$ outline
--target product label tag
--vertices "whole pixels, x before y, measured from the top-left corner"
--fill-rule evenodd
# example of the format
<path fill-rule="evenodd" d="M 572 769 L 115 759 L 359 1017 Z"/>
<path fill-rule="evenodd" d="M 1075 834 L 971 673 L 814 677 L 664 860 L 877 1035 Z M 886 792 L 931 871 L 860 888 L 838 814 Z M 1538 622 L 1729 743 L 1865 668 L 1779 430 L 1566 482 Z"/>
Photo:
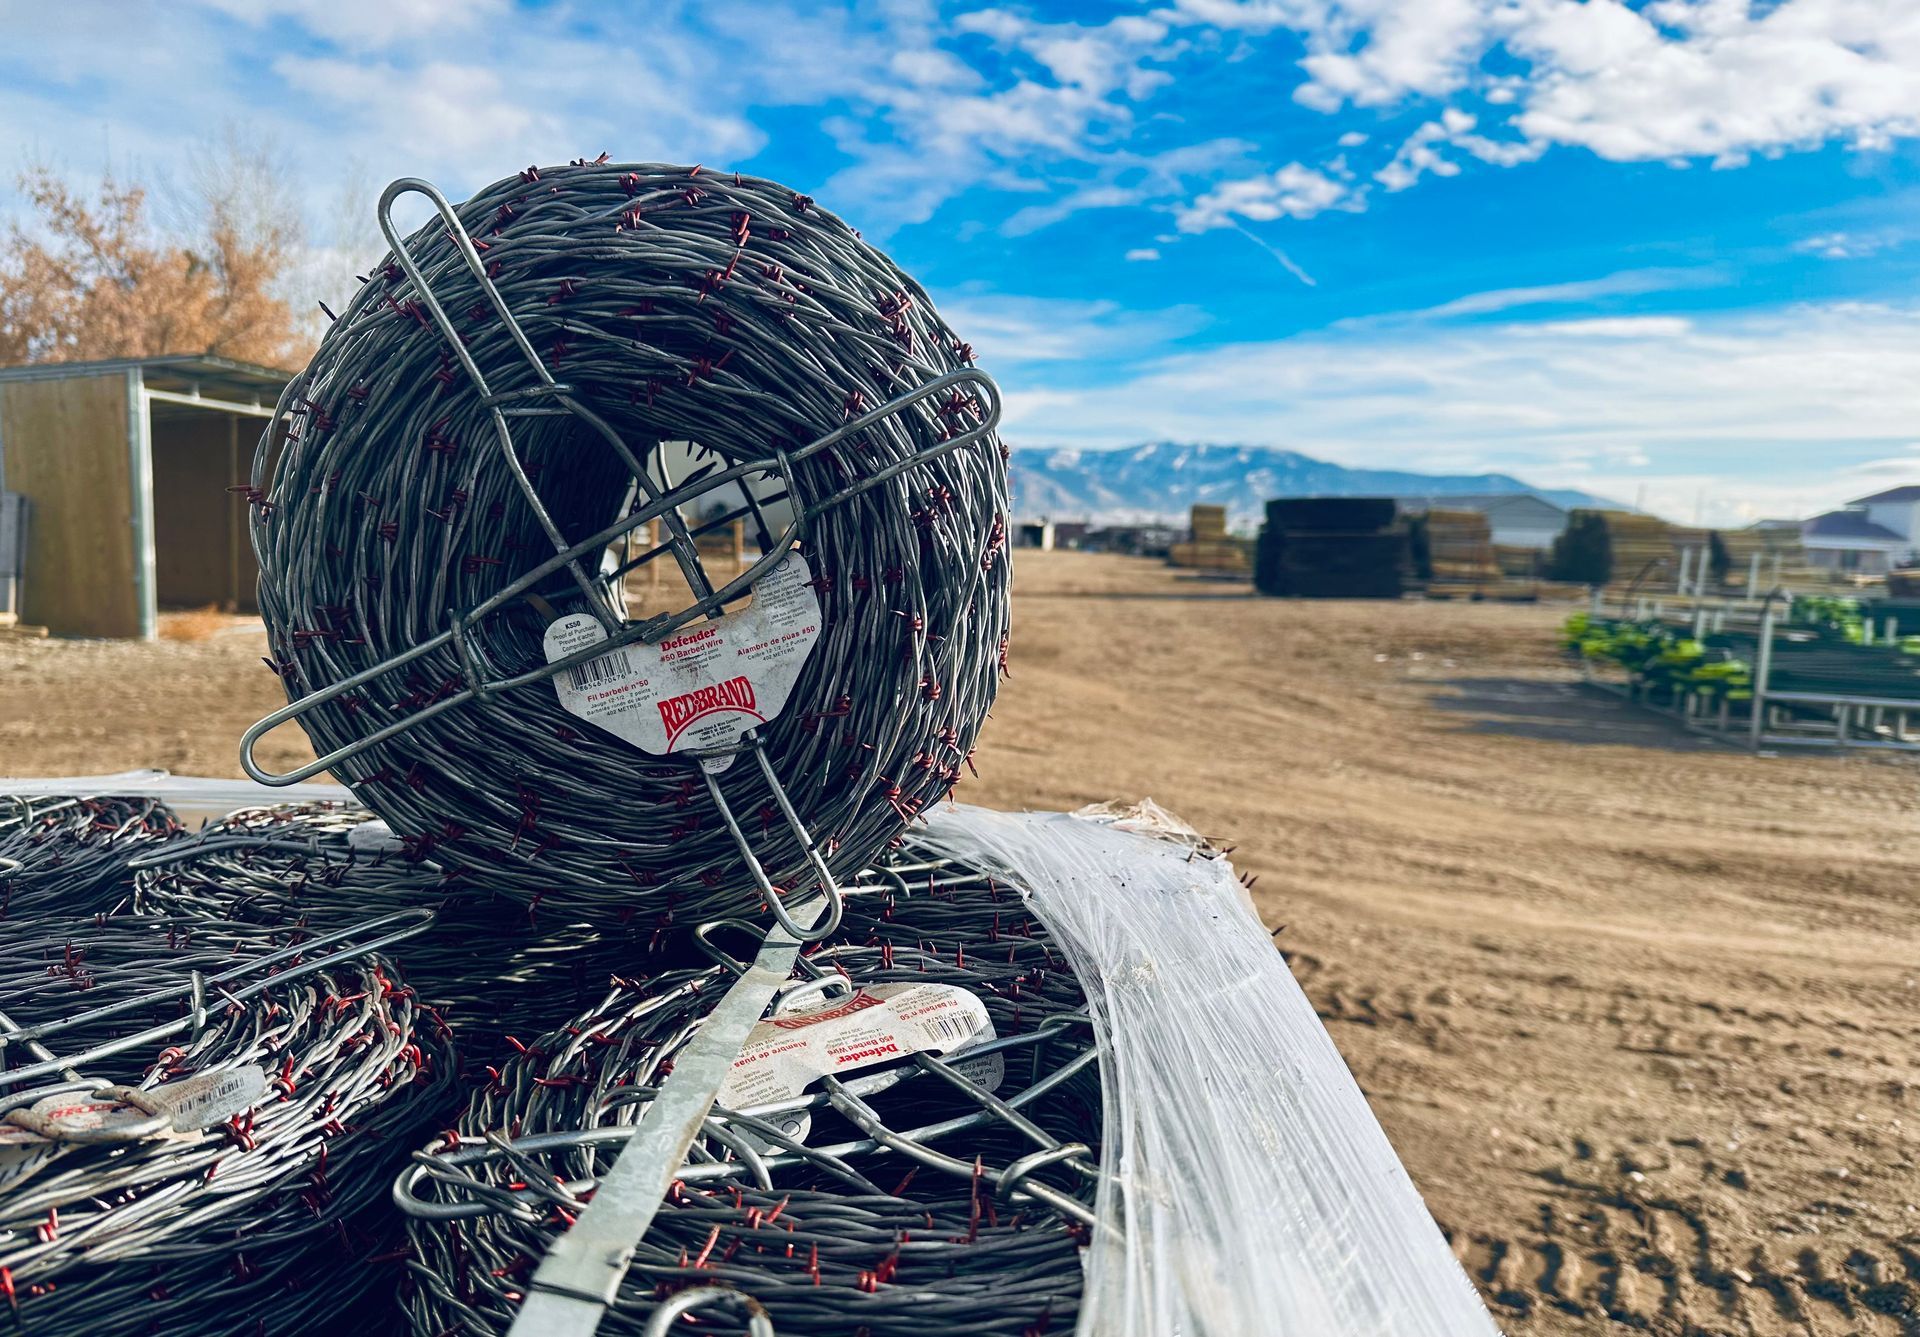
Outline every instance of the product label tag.
<path fill-rule="evenodd" d="M 725 1109 L 740 1111 L 792 1098 L 826 1075 L 842 1077 L 876 1065 L 894 1063 L 914 1053 L 953 1054 L 995 1038 L 995 1030 L 982 1000 L 961 987 L 950 985 L 897 983 L 861 988 L 853 996 L 820 1009 L 774 1016 L 756 1024 L 715 1100 Z M 957 1070 L 988 1090 L 996 1089 L 1004 1076 L 1004 1057 L 995 1053 L 953 1063 Z M 804 1141 L 811 1127 L 811 1113 L 800 1109 L 766 1116 L 796 1141 Z M 886 1087 L 892 1079 L 876 1073 L 870 1083 L 854 1077 L 846 1084 L 859 1095 Z"/>
<path fill-rule="evenodd" d="M 821 630 L 821 610 L 806 560 L 798 552 L 789 554 L 753 587 L 753 603 L 746 609 L 709 622 L 689 624 L 657 644 L 631 643 L 562 671 L 553 680 L 562 707 L 654 755 L 732 746 L 748 730 L 778 717 Z M 590 613 L 575 613 L 554 621 L 544 635 L 544 653 L 549 664 L 607 639 L 607 632 Z M 716 773 L 729 767 L 733 756 L 702 758 L 702 766 Z"/>
<path fill-rule="evenodd" d="M 266 1072 L 258 1063 L 200 1073 L 174 1083 L 141 1092 L 160 1115 L 168 1116 L 172 1133 L 193 1133 L 223 1122 L 258 1105 L 266 1092 Z M 61 1092 L 42 1099 L 31 1107 L 31 1115 L 52 1121 L 54 1141 L 65 1135 L 97 1133 L 137 1125 L 151 1116 L 132 1104 L 109 1098 L 95 1098 L 75 1092 Z M 39 1141 L 37 1134 L 0 1124 L 0 1157 L 8 1146 L 26 1144 L 8 1134 L 21 1134 Z M 166 1130 L 153 1136 L 167 1136 Z"/>
<path fill-rule="evenodd" d="M 180 1081 L 151 1089 L 145 1093 L 160 1111 L 170 1115 L 173 1129 L 178 1132 L 197 1131 L 223 1122 L 250 1109 L 261 1101 L 266 1092 L 266 1073 L 260 1065 L 251 1064 L 232 1068 L 196 1074 Z"/>
<path fill-rule="evenodd" d="M 68 1149 L 67 1145 L 51 1141 L 27 1130 L 0 1122 L 0 1190 L 8 1189 L 20 1183 L 62 1155 Z"/>

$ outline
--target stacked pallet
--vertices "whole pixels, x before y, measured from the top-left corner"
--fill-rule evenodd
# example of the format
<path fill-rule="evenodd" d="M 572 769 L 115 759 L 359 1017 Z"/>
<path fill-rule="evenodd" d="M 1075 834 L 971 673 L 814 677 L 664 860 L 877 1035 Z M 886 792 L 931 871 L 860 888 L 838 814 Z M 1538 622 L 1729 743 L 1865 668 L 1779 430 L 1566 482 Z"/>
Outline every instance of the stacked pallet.
<path fill-rule="evenodd" d="M 1219 505 L 1196 504 L 1190 509 L 1191 541 L 1169 545 L 1169 561 L 1170 565 L 1213 572 L 1245 575 L 1251 568 L 1251 555 L 1247 541 L 1228 535 L 1226 507 Z"/>
<path fill-rule="evenodd" d="M 1283 499 L 1268 502 L 1266 521 L 1260 535 L 1255 566 L 1255 585 L 1262 593 L 1285 597 L 1334 598 L 1399 598 L 1412 572 L 1412 557 L 1407 526 L 1397 521 L 1397 506 L 1391 498 L 1352 497 Z"/>

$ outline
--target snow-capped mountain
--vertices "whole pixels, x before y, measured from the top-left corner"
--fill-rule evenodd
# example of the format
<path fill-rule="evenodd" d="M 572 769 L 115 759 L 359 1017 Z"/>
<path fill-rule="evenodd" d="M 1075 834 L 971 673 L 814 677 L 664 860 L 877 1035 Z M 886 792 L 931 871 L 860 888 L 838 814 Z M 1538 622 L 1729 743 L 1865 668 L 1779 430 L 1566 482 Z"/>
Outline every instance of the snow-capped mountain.
<path fill-rule="evenodd" d="M 1194 503 L 1225 504 L 1235 521 L 1256 521 L 1267 499 L 1290 496 L 1335 495 L 1437 496 L 1471 494 L 1534 493 L 1564 506 L 1624 507 L 1579 491 L 1537 489 L 1507 474 L 1445 475 L 1390 470 L 1352 469 L 1287 450 L 1263 447 L 1156 442 L 1115 449 L 1016 447 L 1010 459 L 1014 512 L 1019 518 L 1088 519 L 1109 523 L 1155 519 L 1182 520 Z"/>

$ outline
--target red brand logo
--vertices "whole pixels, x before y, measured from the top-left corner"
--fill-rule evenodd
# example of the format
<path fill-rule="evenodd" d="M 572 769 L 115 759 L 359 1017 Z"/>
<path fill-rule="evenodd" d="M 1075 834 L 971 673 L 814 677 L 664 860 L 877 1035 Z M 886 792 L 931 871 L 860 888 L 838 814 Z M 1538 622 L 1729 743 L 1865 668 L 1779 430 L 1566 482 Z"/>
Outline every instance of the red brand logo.
<path fill-rule="evenodd" d="M 748 714 L 757 720 L 764 718 L 757 712 L 753 686 L 749 679 L 743 676 L 660 701 L 658 706 L 670 746 L 691 723 L 709 714 L 727 712 Z"/>
<path fill-rule="evenodd" d="M 836 1020 L 879 1005 L 883 1000 L 862 990 L 850 1001 L 835 1008 L 791 1018 L 774 1017 L 770 1019 L 770 1024 L 785 1030 L 798 1030 L 820 1023 Z"/>

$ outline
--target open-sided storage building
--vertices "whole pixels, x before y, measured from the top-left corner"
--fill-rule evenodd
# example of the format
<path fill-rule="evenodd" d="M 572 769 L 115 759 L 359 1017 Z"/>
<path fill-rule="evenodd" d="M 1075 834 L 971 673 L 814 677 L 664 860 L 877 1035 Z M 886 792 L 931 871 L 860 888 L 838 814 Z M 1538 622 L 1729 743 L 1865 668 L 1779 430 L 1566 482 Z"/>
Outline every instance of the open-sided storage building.
<path fill-rule="evenodd" d="M 207 606 L 254 612 L 257 569 L 247 537 L 245 504 L 227 490 L 247 477 L 256 440 L 289 376 L 268 368 L 211 356 L 169 356 L 134 360 L 0 367 L 0 488 L 26 497 L 28 524 L 19 618 L 62 635 L 137 638 L 154 636 L 158 608 Z"/>

